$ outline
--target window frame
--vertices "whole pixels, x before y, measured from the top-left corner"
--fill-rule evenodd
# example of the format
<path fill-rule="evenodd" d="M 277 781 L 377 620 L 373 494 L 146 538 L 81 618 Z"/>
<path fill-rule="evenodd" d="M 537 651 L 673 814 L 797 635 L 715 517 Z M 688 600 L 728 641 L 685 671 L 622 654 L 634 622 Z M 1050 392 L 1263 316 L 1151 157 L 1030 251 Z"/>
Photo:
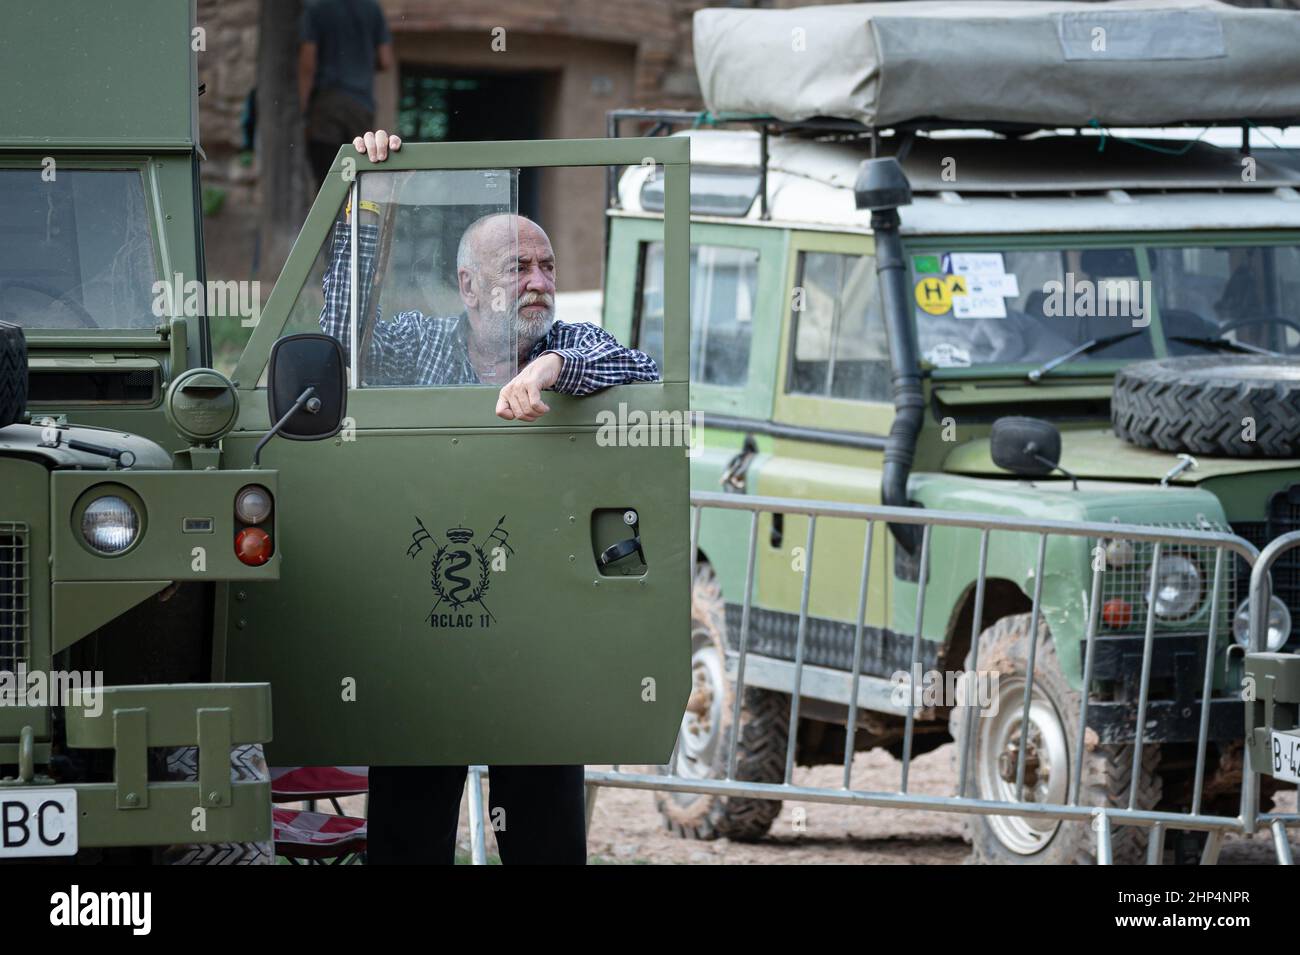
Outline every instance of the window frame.
<path fill-rule="evenodd" d="M 780 372 L 775 399 L 773 420 L 781 423 L 821 429 L 839 430 L 871 435 L 886 435 L 894 416 L 893 400 L 867 400 L 803 394 L 789 391 L 793 373 L 794 337 L 798 329 L 791 296 L 800 276 L 800 258 L 805 253 L 825 253 L 875 257 L 875 238 L 868 234 L 816 232 L 791 232 L 786 270 L 784 304 L 780 338 L 779 368 Z M 882 308 L 879 316 L 888 341 L 888 328 Z"/>
<path fill-rule="evenodd" d="M 690 247 L 704 245 L 758 252 L 757 277 L 749 359 L 745 382 L 741 385 L 718 385 L 691 381 L 691 408 L 706 413 L 769 420 L 772 410 L 780 325 L 781 289 L 787 232 L 779 229 L 707 222 L 691 222 Z M 610 254 L 607 270 L 605 315 L 607 330 L 639 348 L 643 284 L 648 244 L 661 240 L 662 220 L 657 216 L 619 216 L 611 231 Z M 620 265 L 630 260 L 637 262 L 634 275 Z"/>

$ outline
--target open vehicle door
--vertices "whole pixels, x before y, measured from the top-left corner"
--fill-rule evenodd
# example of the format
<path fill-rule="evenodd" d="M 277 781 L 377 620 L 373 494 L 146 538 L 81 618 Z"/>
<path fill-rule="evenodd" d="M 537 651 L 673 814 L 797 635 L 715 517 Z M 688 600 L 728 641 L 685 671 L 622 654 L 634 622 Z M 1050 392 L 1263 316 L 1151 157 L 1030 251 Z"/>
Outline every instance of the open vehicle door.
<path fill-rule="evenodd" d="M 318 331 L 322 300 L 328 299 L 349 356 L 348 421 L 332 442 L 277 441 L 266 448 L 262 463 L 279 471 L 278 526 L 289 547 L 277 585 L 230 585 L 217 638 L 227 640 L 228 679 L 271 681 L 275 714 L 271 761 L 278 764 L 667 763 L 690 686 L 688 475 L 688 144 L 683 138 L 408 145 L 376 165 L 347 146 L 340 151 L 235 372 L 241 396 L 239 425 L 224 443 L 232 466 L 247 466 L 270 423 L 265 392 L 273 342 L 284 333 Z M 662 165 L 666 192 L 663 380 L 612 387 L 583 398 L 544 392 L 550 412 L 532 424 L 495 416 L 498 390 L 515 372 L 504 368 L 496 385 L 434 385 L 428 323 L 413 337 L 400 337 L 412 313 L 451 317 L 464 308 L 465 227 L 483 215 L 517 212 L 520 168 L 644 164 Z M 334 232 L 345 206 L 362 210 L 356 245 L 347 225 Z M 383 361 L 368 361 L 374 337 L 381 338 Z M 328 297 L 321 289 L 321 269 L 333 265 Z"/>

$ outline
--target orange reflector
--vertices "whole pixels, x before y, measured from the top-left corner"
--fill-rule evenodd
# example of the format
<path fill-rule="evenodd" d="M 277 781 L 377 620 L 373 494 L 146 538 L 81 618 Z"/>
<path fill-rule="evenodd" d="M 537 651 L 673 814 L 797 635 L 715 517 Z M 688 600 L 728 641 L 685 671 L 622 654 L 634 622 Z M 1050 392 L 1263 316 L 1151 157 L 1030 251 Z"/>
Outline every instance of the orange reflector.
<path fill-rule="evenodd" d="M 271 538 L 265 531 L 255 527 L 251 527 L 240 530 L 235 539 L 235 552 L 240 561 L 247 565 L 258 566 L 265 564 L 272 557 L 273 550 Z"/>
<path fill-rule="evenodd" d="M 1133 616 L 1133 608 L 1130 603 L 1118 598 L 1112 598 L 1104 603 L 1102 609 L 1102 618 L 1107 626 L 1116 629 L 1127 627 L 1131 624 Z"/>

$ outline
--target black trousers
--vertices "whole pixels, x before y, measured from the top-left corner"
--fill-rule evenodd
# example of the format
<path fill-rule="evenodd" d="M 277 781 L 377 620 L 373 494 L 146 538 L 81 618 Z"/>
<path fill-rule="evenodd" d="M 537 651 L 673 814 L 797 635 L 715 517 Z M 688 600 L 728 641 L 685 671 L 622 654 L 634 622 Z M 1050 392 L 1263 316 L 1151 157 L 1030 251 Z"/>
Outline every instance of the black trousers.
<path fill-rule="evenodd" d="M 489 824 L 493 827 L 503 864 L 585 864 L 586 852 L 584 767 L 580 765 L 550 765 L 542 766 L 489 766 Z M 369 864 L 453 864 L 458 820 L 467 771 L 466 766 L 414 766 L 410 767 L 371 767 L 369 774 L 369 811 L 367 860 Z"/>

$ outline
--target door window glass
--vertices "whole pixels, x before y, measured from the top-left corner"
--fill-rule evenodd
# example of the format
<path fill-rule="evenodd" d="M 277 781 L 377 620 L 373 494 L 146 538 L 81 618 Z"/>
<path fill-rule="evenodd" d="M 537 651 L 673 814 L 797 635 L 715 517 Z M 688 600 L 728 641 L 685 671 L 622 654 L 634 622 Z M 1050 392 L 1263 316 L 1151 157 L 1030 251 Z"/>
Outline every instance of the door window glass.
<path fill-rule="evenodd" d="M 757 250 L 710 245 L 692 245 L 690 255 L 691 323 L 690 376 L 692 382 L 738 387 L 746 384 L 756 301 L 759 254 Z M 637 346 L 663 365 L 663 242 L 644 244 Z"/>
<path fill-rule="evenodd" d="M 517 217 L 515 170 L 368 172 L 359 177 L 360 202 L 356 275 L 356 318 L 352 318 L 351 214 L 337 223 L 321 285 L 319 328 L 340 339 L 350 357 L 355 330 L 360 387 L 505 385 L 519 368 L 520 351 L 542 341 L 555 317 L 554 256 L 543 231 Z"/>
<path fill-rule="evenodd" d="M 891 377 L 889 355 L 880 305 L 874 257 L 824 252 L 804 252 L 799 255 L 797 285 L 792 299 L 794 335 L 791 366 L 786 389 L 790 393 L 866 401 L 888 401 L 891 396 Z"/>

